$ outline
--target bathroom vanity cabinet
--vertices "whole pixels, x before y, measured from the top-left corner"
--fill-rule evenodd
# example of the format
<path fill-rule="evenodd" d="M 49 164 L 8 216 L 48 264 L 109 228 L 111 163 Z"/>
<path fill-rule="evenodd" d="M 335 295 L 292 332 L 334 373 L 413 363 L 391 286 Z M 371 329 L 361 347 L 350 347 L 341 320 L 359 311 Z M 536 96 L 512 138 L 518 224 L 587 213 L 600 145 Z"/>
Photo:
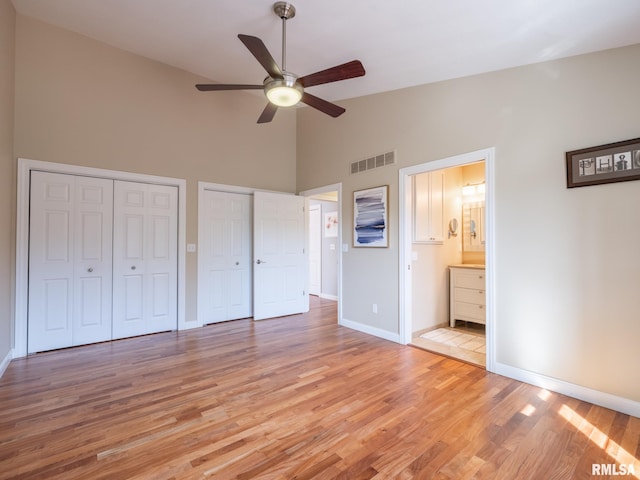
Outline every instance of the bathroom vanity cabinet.
<path fill-rule="evenodd" d="M 468 321 L 481 324 L 486 324 L 485 265 L 462 264 L 449 267 L 450 273 L 450 326 L 454 328 L 456 320 Z"/>

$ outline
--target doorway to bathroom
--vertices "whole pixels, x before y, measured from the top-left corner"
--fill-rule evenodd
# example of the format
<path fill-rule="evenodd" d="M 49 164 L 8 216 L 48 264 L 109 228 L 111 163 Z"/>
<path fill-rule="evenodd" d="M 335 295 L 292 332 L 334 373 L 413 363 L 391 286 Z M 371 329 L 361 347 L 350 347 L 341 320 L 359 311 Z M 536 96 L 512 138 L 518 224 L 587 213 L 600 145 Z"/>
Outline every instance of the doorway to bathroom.
<path fill-rule="evenodd" d="M 493 148 L 402 169 L 400 173 L 401 198 L 400 213 L 401 247 L 401 335 L 405 343 L 487 368 L 493 357 L 492 349 L 491 294 L 493 290 L 489 281 L 493 264 L 491 252 L 492 197 L 490 188 L 493 157 Z"/>

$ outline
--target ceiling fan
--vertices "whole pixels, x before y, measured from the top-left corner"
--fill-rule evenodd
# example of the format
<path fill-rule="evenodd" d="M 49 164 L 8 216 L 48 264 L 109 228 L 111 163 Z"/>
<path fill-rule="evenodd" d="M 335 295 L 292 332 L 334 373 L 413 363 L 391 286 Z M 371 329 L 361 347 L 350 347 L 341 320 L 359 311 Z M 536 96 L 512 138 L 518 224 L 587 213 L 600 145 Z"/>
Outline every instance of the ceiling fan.
<path fill-rule="evenodd" d="M 282 68 L 279 67 L 262 41 L 257 37 L 239 34 L 238 37 L 263 67 L 268 74 L 261 85 L 233 84 L 197 84 L 196 88 L 201 91 L 248 90 L 254 90 L 263 89 L 269 101 L 256 123 L 266 123 L 272 120 L 278 108 L 292 106 L 300 101 L 322 112 L 335 118 L 345 112 L 344 108 L 308 93 L 305 88 L 366 75 L 361 61 L 355 60 L 324 70 L 315 73 L 300 77 L 286 70 L 286 21 L 294 17 L 296 12 L 294 6 L 288 2 L 278 1 L 273 6 L 273 12 L 282 19 Z"/>

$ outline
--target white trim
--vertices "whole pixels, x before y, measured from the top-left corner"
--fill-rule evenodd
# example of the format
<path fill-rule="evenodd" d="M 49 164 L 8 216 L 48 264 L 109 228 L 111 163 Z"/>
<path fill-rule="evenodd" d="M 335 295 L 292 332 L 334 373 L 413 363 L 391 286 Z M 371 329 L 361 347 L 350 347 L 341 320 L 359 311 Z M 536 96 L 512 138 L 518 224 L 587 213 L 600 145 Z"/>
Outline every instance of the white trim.
<path fill-rule="evenodd" d="M 494 204 L 493 186 L 494 176 L 495 147 L 484 149 L 400 169 L 399 174 L 399 271 L 399 336 L 401 343 L 406 344 L 411 341 L 411 302 L 412 296 L 411 269 L 411 177 L 416 174 L 460 166 L 485 160 L 485 180 L 487 193 L 485 199 L 485 218 L 486 224 L 485 235 L 487 248 L 485 254 L 486 279 L 487 283 L 486 290 L 486 341 L 487 345 L 486 362 L 486 369 L 494 372 L 495 358 L 495 284 L 494 280 L 495 276 Z"/>
<path fill-rule="evenodd" d="M 337 320 L 339 325 L 344 325 L 342 313 L 343 283 L 343 252 L 342 248 L 343 228 L 342 190 L 342 183 L 338 183 L 299 192 L 299 195 L 307 197 L 317 196 L 329 192 L 337 191 L 337 210 L 339 215 L 338 228 L 338 235 L 337 239 L 338 247 L 338 263 L 337 296 L 335 299 L 337 302 Z M 321 298 L 329 298 L 328 296 L 324 297 L 321 293 Z"/>
<path fill-rule="evenodd" d="M 342 319 L 340 325 L 360 332 L 374 336 L 397 343 L 403 343 L 401 338 L 399 334 L 368 325 L 350 320 L 346 319 Z"/>
<path fill-rule="evenodd" d="M 496 362 L 493 371 L 498 374 L 545 389 L 581 400 L 620 412 L 640 418 L 640 402 L 610 394 L 564 381 L 508 365 Z"/>
<path fill-rule="evenodd" d="M 7 354 L 0 364 L 0 378 L 1 378 L 8 367 L 13 357 L 13 351 L 11 348 L 7 353 Z"/>
<path fill-rule="evenodd" d="M 177 313 L 178 321 L 177 326 L 178 330 L 192 328 L 192 321 L 188 322 L 185 317 L 186 307 L 186 266 L 185 261 L 186 239 L 186 180 L 175 178 L 118 171 L 89 167 L 18 158 L 16 230 L 16 279 L 14 333 L 14 358 L 27 356 L 28 259 L 29 217 L 29 202 L 30 172 L 34 170 L 47 172 L 90 176 L 100 178 L 158 184 L 178 187 L 178 309 Z"/>

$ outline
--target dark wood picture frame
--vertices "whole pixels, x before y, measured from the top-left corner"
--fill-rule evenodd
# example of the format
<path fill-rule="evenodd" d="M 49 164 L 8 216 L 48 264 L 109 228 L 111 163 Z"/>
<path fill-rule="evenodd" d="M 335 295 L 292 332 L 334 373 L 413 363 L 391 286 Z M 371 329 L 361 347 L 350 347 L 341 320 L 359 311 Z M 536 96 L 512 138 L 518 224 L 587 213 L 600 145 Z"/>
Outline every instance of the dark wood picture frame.
<path fill-rule="evenodd" d="M 566 152 L 566 162 L 567 188 L 595 185 L 640 179 L 640 138 Z"/>

